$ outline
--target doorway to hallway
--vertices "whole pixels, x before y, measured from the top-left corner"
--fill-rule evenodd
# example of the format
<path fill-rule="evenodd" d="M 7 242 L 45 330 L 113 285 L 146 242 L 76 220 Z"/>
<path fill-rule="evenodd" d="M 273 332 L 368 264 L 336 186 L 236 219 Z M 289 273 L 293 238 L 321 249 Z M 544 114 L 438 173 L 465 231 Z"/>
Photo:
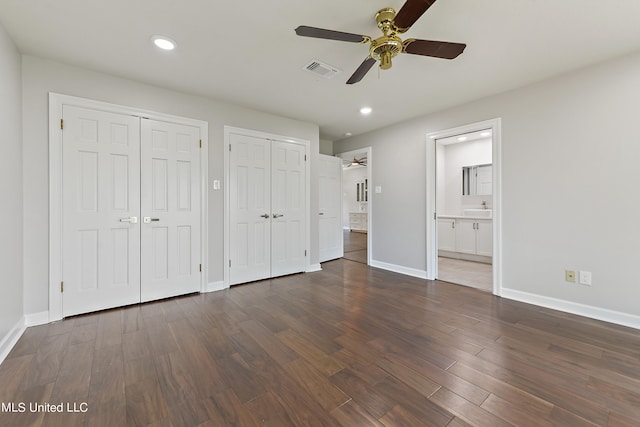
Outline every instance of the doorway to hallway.
<path fill-rule="evenodd" d="M 342 159 L 342 212 L 343 246 L 344 253 L 343 258 L 370 265 L 371 256 L 372 228 L 371 214 L 372 208 L 372 191 L 371 178 L 372 174 L 371 159 L 371 146 L 338 154 L 336 155 Z"/>

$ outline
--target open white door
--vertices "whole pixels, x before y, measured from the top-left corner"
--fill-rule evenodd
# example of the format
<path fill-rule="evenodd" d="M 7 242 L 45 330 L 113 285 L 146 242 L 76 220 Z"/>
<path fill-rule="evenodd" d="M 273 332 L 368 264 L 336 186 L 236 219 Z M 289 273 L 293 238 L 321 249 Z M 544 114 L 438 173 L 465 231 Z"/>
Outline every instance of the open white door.
<path fill-rule="evenodd" d="M 199 128 L 147 119 L 142 119 L 141 124 L 142 145 L 141 156 L 141 188 L 142 192 L 141 207 L 142 216 L 141 231 L 141 300 L 142 302 L 200 291 L 200 271 L 201 267 L 200 244 L 200 139 Z"/>
<path fill-rule="evenodd" d="M 64 105 L 63 110 L 64 127 L 63 138 L 62 179 L 64 183 L 63 198 L 63 267 L 64 287 L 63 316 L 67 316 L 136 303 L 140 300 L 140 183 L 139 179 L 140 141 L 139 118 L 128 115 L 117 114 Z"/>
<path fill-rule="evenodd" d="M 341 217 L 342 207 L 342 159 L 338 157 L 323 155 L 319 155 L 319 174 L 318 178 L 319 194 L 319 261 L 323 262 L 334 259 L 340 258 L 344 255 L 342 223 Z"/>

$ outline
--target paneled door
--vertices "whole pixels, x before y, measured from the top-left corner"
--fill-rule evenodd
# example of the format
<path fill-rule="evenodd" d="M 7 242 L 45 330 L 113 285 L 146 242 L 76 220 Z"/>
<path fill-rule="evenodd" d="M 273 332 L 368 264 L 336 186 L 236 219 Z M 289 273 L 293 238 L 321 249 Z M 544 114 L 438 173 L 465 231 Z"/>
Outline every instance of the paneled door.
<path fill-rule="evenodd" d="M 230 134 L 229 180 L 229 221 L 230 285 L 239 284 L 271 277 L 305 271 L 305 191 L 306 186 L 305 147 L 299 144 L 276 141 L 258 137 L 238 134 Z"/>
<path fill-rule="evenodd" d="M 198 291 L 200 287 L 200 270 L 201 266 L 200 245 L 200 167 L 199 128 L 142 118 L 141 125 L 142 144 L 141 155 L 141 213 L 141 302 L 149 301 Z"/>
<path fill-rule="evenodd" d="M 319 155 L 319 174 L 318 178 L 319 194 L 319 261 L 323 262 L 334 259 L 340 258 L 344 255 L 343 242 L 343 236 L 341 215 L 342 209 L 341 205 L 342 201 L 342 159 L 338 157 Z"/>
<path fill-rule="evenodd" d="M 140 136 L 139 119 L 135 117 L 70 106 L 63 106 L 64 125 L 62 161 L 63 199 L 63 258 L 62 269 L 64 288 L 63 315 L 67 316 L 140 302 L 140 185 L 139 176 L 140 154 Z"/>
<path fill-rule="evenodd" d="M 271 276 L 273 277 L 305 271 L 305 151 L 305 147 L 299 144 L 276 141 L 271 141 Z"/>
<path fill-rule="evenodd" d="M 120 114 L 64 105 L 63 112 L 62 186 L 63 200 L 62 275 L 64 283 L 62 305 L 63 317 L 189 293 L 200 290 L 201 253 L 200 218 L 200 128 Z"/>

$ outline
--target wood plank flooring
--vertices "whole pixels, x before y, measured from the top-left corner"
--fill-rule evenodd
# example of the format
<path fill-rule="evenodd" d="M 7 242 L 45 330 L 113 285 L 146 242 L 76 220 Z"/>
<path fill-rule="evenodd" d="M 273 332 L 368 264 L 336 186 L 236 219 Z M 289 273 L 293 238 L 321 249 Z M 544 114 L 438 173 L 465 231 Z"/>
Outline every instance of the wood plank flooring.
<path fill-rule="evenodd" d="M 437 281 L 426 281 L 368 267 L 363 264 L 342 259 L 323 264 L 323 271 L 257 282 L 210 294 L 194 295 L 87 315 L 28 329 L 0 368 L 0 403 L 27 404 L 25 413 L 0 412 L 0 426 L 320 426 L 627 426 L 639 426 L 640 414 L 640 331 L 494 297 L 487 292 Z M 29 403 L 86 405 L 86 412 L 29 412 Z"/>
<path fill-rule="evenodd" d="M 367 233 L 365 233 L 347 230 L 343 230 L 343 247 L 344 251 L 343 258 L 349 260 L 366 264 L 368 263 L 367 240 Z"/>

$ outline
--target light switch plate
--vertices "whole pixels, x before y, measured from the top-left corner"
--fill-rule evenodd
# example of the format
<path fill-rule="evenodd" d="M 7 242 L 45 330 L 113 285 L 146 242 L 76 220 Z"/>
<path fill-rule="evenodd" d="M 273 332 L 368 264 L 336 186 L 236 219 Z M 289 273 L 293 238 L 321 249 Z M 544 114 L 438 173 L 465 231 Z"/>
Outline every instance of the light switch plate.
<path fill-rule="evenodd" d="M 220 180 L 214 180 L 213 183 L 213 189 L 215 190 L 219 190 L 220 188 Z"/>
<path fill-rule="evenodd" d="M 580 284 L 590 286 L 592 281 L 592 273 L 588 271 L 579 271 L 579 282 Z"/>

